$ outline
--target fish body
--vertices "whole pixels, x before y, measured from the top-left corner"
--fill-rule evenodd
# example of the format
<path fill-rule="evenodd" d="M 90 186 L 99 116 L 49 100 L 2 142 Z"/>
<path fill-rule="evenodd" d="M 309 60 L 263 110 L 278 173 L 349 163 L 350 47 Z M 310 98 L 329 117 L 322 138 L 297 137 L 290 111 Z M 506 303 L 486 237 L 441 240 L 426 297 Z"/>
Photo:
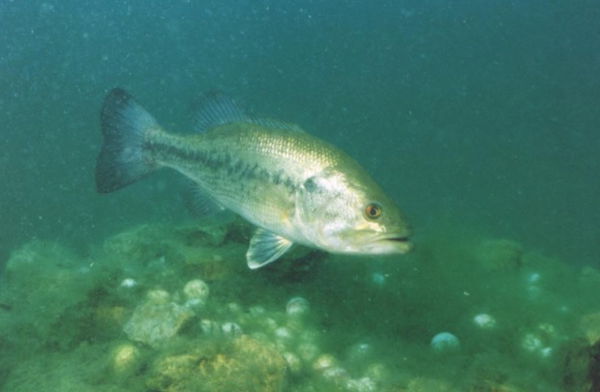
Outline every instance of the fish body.
<path fill-rule="evenodd" d="M 199 132 L 192 134 L 175 134 L 167 132 L 125 91 L 116 88 L 106 97 L 101 116 L 104 144 L 98 159 L 96 174 L 97 190 L 102 193 L 111 192 L 137 180 L 161 167 L 169 167 L 191 179 L 216 209 L 224 208 L 233 211 L 258 227 L 252 239 L 246 256 L 250 268 L 257 268 L 278 259 L 295 243 L 318 248 L 334 253 L 365 254 L 405 253 L 410 249 L 409 230 L 398 208 L 360 165 L 341 150 L 305 132 L 295 125 L 269 120 L 258 120 L 248 117 L 226 96 L 214 95 L 206 99 L 199 117 Z"/>

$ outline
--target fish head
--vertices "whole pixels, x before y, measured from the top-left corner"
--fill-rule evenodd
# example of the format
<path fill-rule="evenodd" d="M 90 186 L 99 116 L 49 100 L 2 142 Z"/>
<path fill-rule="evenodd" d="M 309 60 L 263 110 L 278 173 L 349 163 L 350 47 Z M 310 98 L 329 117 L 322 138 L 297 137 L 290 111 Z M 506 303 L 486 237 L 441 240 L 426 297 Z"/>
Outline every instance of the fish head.
<path fill-rule="evenodd" d="M 304 237 L 313 245 L 333 253 L 362 254 L 400 254 L 408 252 L 412 247 L 409 228 L 397 205 L 391 200 L 369 175 L 361 170 L 350 173 L 330 168 L 305 180 L 298 195 L 297 204 L 297 215 L 300 219 Z"/>

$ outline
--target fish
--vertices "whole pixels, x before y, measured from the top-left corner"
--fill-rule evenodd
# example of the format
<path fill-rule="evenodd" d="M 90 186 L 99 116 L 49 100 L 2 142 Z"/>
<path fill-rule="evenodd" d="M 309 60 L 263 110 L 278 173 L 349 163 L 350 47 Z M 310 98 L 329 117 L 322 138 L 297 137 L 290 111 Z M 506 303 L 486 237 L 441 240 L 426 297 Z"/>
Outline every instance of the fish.
<path fill-rule="evenodd" d="M 214 92 L 205 95 L 199 110 L 195 133 L 174 133 L 166 131 L 129 93 L 120 88 L 114 88 L 105 97 L 100 116 L 103 141 L 97 160 L 95 175 L 97 192 L 110 193 L 133 183 L 162 168 L 171 168 L 189 178 L 201 195 L 207 211 L 230 210 L 255 226 L 246 255 L 248 268 L 256 269 L 277 260 L 296 244 L 319 249 L 333 254 L 366 255 L 403 254 L 411 250 L 410 228 L 399 208 L 359 163 L 337 147 L 308 133 L 297 125 L 276 120 L 256 118 L 245 113 L 233 99 L 222 93 Z"/>

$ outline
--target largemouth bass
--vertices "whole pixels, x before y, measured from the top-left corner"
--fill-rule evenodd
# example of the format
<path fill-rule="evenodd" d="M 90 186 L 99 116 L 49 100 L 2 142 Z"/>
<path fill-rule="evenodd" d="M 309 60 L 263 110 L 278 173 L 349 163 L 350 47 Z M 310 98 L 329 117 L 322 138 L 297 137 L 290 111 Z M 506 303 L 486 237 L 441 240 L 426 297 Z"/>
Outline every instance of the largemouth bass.
<path fill-rule="evenodd" d="M 278 259 L 296 243 L 334 253 L 355 254 L 381 254 L 404 253 L 410 251 L 409 230 L 397 206 L 358 163 L 339 149 L 305 132 L 297 126 L 273 120 L 262 120 L 249 117 L 228 97 L 216 93 L 206 97 L 199 115 L 198 132 L 193 134 L 175 134 L 166 132 L 150 114 L 122 89 L 114 89 L 106 96 L 101 114 L 101 124 L 104 142 L 97 160 L 96 175 L 97 190 L 102 193 L 112 192 L 138 180 L 155 170 L 164 167 L 172 168 L 191 179 L 214 206 L 231 210 L 258 227 L 252 238 L 246 255 L 248 266 L 254 270 Z"/>

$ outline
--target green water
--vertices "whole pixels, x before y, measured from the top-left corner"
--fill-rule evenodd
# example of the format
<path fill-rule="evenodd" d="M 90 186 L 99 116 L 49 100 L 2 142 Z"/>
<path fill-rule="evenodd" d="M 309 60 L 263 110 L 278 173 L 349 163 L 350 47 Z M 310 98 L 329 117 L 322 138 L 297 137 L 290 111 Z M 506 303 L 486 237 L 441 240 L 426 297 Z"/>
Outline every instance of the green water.
<path fill-rule="evenodd" d="M 375 390 L 471 390 L 476 381 L 510 385 L 519 390 L 585 390 L 598 364 L 578 373 L 570 367 L 576 352 L 595 349 L 573 343 L 587 334 L 585 316 L 598 311 L 594 288 L 600 253 L 598 160 L 600 113 L 600 5 L 595 1 L 412 1 L 388 2 L 254 1 L 98 1 L 0 1 L 0 259 L 2 336 L 0 340 L 0 386 L 5 390 L 34 390 L 45 383 L 58 390 L 169 390 L 155 379 L 161 358 L 185 352 L 185 342 L 214 345 L 197 350 L 230 352 L 231 340 L 204 339 L 198 323 L 204 316 L 198 311 L 172 342 L 157 350 L 131 340 L 120 325 L 103 328 L 93 314 L 104 309 L 122 308 L 124 324 L 151 289 L 163 289 L 176 296 L 189 279 L 204 278 L 212 289 L 205 316 L 220 322 L 236 319 L 250 337 L 265 332 L 267 341 L 275 339 L 257 317 L 248 321 L 224 307 L 237 302 L 245 314 L 258 305 L 282 326 L 286 323 L 285 303 L 298 294 L 311 302 L 310 316 L 299 329 L 313 332 L 320 352 L 332 354 L 353 380 L 369 377 L 368 366 L 381 363 L 386 369 Z M 226 253 L 227 279 L 207 278 L 175 256 L 185 244 L 180 238 L 147 254 L 128 256 L 119 248 L 106 250 L 106 240 L 142 225 L 161 225 L 161 239 L 194 222 L 181 196 L 185 187 L 176 173 L 164 171 L 110 196 L 96 194 L 93 175 L 100 144 L 99 111 L 105 93 L 118 85 L 132 92 L 168 130 L 191 130 L 202 92 L 216 88 L 226 92 L 254 113 L 299 124 L 309 132 L 339 146 L 358 160 L 399 204 L 413 226 L 416 249 L 411 255 L 386 259 L 309 256 L 302 263 L 287 259 L 267 270 L 247 271 L 243 260 L 247 239 L 242 233 L 213 247 Z M 334 390 L 342 386 L 323 379 L 306 359 L 302 372 L 286 376 L 286 390 Z M 132 344 L 140 351 L 136 371 L 117 375 L 110 370 L 111 352 L 120 344 Z M 437 355 L 428 342 L 441 331 L 452 331 L 461 341 L 459 350 Z M 539 336 L 541 348 L 554 348 L 547 359 L 522 349 L 528 335 Z M 476 329 L 471 319 L 481 312 L 495 317 L 495 330 Z M 485 241 L 511 239 L 521 251 L 500 248 L 486 248 Z M 362 359 L 352 360 L 352 349 L 367 341 L 371 351 Z M 119 285 L 128 277 L 140 282 L 133 293 L 124 294 Z M 505 267 L 490 267 L 485 255 L 499 253 Z M 17 263 L 24 251 L 35 265 Z M 540 274 L 539 282 L 530 293 L 532 274 Z M 199 388 L 191 381 L 170 389 Z M 56 360 L 65 365 L 52 371 Z M 300 350 L 294 342 L 286 350 Z"/>

